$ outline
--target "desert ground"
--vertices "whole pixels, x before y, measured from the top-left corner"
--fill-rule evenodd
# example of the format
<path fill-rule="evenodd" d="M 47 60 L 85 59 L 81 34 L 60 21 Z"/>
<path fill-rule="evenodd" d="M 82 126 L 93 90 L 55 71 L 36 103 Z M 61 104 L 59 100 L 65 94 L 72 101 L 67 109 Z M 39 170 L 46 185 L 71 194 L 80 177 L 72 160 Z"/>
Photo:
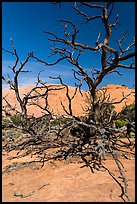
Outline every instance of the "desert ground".
<path fill-rule="evenodd" d="M 108 171 L 103 169 L 100 171 L 94 170 L 94 174 L 90 168 L 85 166 L 85 164 L 79 159 L 72 159 L 64 161 L 49 161 L 45 163 L 43 167 L 41 167 L 41 163 L 30 162 L 35 160 L 35 157 L 27 156 L 17 159 L 16 158 L 12 159 L 11 158 L 16 155 L 16 150 L 8 153 L 4 152 L 2 154 L 2 202 L 125 202 L 120 198 L 121 192 L 121 188 L 119 184 L 110 175 Z M 130 159 L 120 158 L 124 166 L 124 172 L 126 176 L 128 183 L 128 193 L 130 202 L 135 202 L 135 158 L 133 157 L 128 158 Z M 51 108 L 55 107 L 54 110 L 56 114 L 63 114 L 59 101 L 56 97 L 61 99 L 65 105 L 67 103 L 65 93 L 64 91 L 58 91 L 57 97 L 52 94 L 50 102 Z M 127 95 L 131 90 L 126 87 L 122 86 L 110 85 L 108 91 L 111 95 L 111 98 L 118 98 L 115 100 L 119 100 L 122 95 L 122 91 Z M 104 166 L 109 169 L 118 180 L 120 183 L 119 172 L 117 166 L 112 158 L 107 158 L 107 160 L 104 160 Z M 75 104 L 79 104 L 77 100 L 81 101 L 81 94 L 77 94 L 75 98 L 73 105 L 74 115 L 78 115 L 83 114 L 83 108 Z M 16 101 L 12 92 L 8 89 L 2 90 L 3 96 L 8 92 L 8 99 L 14 105 Z M 121 104 L 116 104 L 115 108 L 118 113 L 121 110 L 125 103 L 123 100 Z M 29 109 L 29 111 L 37 116 L 40 114 L 39 110 L 35 108 Z M 134 96 L 130 95 L 129 99 L 125 99 L 127 104 L 131 104 L 134 100 Z M 23 87 L 20 89 L 23 96 L 24 91 L 28 91 L 31 87 Z M 82 107 L 85 103 L 85 98 L 82 98 Z M 74 90 L 73 88 L 70 88 L 70 93 L 73 94 Z"/>
<path fill-rule="evenodd" d="M 20 159 L 13 159 L 11 162 L 8 158 L 16 154 L 14 152 L 3 156 L 3 163 L 2 186 L 2 202 L 125 202 L 120 198 L 121 193 L 121 189 L 117 182 L 109 175 L 108 171 L 99 171 L 95 170 L 93 174 L 89 167 L 84 166 L 81 160 L 67 161 L 50 161 L 46 163 L 42 168 L 40 164 L 30 163 L 30 165 L 20 167 L 19 164 L 27 162 L 33 159 L 28 156 L 24 158 Z M 123 159 L 121 160 L 124 165 L 125 170 L 125 174 L 127 178 L 128 182 L 128 193 L 130 202 L 135 202 L 135 162 L 134 158 L 129 159 L 131 160 Z M 104 165 L 111 170 L 117 179 L 119 175 L 119 173 L 115 163 L 112 159 L 107 159 L 109 160 L 104 161 Z M 11 168 L 5 172 L 5 168 L 8 164 Z M 17 169 L 12 168 L 18 165 Z"/>

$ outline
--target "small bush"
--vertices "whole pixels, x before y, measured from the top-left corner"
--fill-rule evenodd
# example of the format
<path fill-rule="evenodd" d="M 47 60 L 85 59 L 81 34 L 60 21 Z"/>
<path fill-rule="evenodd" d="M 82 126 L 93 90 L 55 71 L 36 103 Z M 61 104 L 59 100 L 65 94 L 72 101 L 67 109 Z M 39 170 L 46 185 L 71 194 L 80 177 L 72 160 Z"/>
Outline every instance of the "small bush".
<path fill-rule="evenodd" d="M 11 117 L 10 115 L 11 121 L 12 119 L 13 124 L 18 125 L 20 125 L 21 121 L 21 117 L 18 115 L 12 115 Z"/>
<path fill-rule="evenodd" d="M 125 126 L 126 124 L 127 126 L 128 120 L 127 119 L 123 120 L 118 119 L 118 120 L 115 121 L 116 125 L 116 126 L 121 127 Z"/>
<path fill-rule="evenodd" d="M 126 87 L 127 87 L 127 86 L 123 84 L 120 86 Z"/>
<path fill-rule="evenodd" d="M 130 137 L 133 138 L 135 137 L 135 133 L 134 132 L 130 132 Z"/>
<path fill-rule="evenodd" d="M 135 104 L 134 103 L 123 107 L 121 113 L 122 114 L 126 113 L 128 111 L 134 111 L 135 109 Z"/>
<path fill-rule="evenodd" d="M 63 118 L 59 120 L 57 119 L 51 122 L 51 126 L 54 126 L 52 127 L 60 125 L 64 125 L 71 120 L 68 118 Z"/>
<path fill-rule="evenodd" d="M 131 122 L 135 122 L 135 103 L 128 105 L 124 107 L 123 108 L 121 112 L 120 111 L 120 116 L 122 119 L 126 119 L 126 118 Z"/>

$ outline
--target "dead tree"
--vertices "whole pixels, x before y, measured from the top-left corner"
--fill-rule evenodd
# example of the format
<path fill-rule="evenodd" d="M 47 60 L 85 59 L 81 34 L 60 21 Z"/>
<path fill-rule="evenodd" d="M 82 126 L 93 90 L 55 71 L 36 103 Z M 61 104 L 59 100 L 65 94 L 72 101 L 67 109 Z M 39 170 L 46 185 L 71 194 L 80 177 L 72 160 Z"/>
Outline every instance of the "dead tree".
<path fill-rule="evenodd" d="M 54 33 L 46 31 L 44 33 L 50 35 L 49 41 L 53 42 L 51 49 L 51 56 L 55 55 L 60 56 L 53 63 L 49 63 L 35 56 L 33 52 L 29 53 L 25 61 L 17 68 L 19 61 L 19 57 L 15 48 L 12 39 L 11 42 L 13 52 L 3 49 L 5 51 L 15 56 L 16 60 L 14 66 L 10 68 L 14 74 L 14 79 L 13 82 L 9 75 L 7 79 L 3 75 L 2 79 L 7 82 L 14 91 L 18 102 L 20 104 L 21 112 L 16 112 L 16 114 L 21 114 L 22 124 L 22 130 L 28 132 L 31 137 L 20 143 L 12 148 L 11 149 L 19 148 L 19 155 L 22 150 L 26 150 L 25 154 L 21 155 L 32 154 L 38 155 L 39 161 L 45 162 L 50 159 L 66 159 L 71 156 L 78 156 L 82 158 L 86 165 L 90 167 L 92 172 L 101 168 L 105 168 L 103 164 L 103 159 L 104 161 L 109 153 L 115 161 L 120 173 L 122 179 L 119 183 L 122 191 L 121 198 L 125 200 L 124 195 L 128 199 L 127 185 L 127 181 L 124 174 L 123 166 L 117 154 L 127 154 L 127 149 L 134 145 L 132 141 L 128 138 L 128 142 L 123 141 L 127 127 L 125 126 L 121 128 L 113 128 L 111 124 L 116 116 L 111 106 L 114 104 L 114 101 L 109 100 L 110 96 L 106 96 L 105 92 L 98 94 L 98 86 L 107 74 L 114 72 L 120 74 L 116 69 L 118 67 L 126 69 L 134 69 L 134 61 L 126 65 L 123 62 L 131 60 L 135 55 L 135 51 L 131 51 L 135 44 L 135 39 L 124 49 L 122 43 L 126 37 L 126 33 L 116 42 L 120 50 L 117 50 L 109 45 L 110 39 L 113 38 L 112 35 L 113 28 L 116 28 L 118 24 L 118 15 L 113 23 L 110 22 L 110 17 L 114 8 L 114 2 L 109 2 L 104 5 L 100 5 L 83 2 L 80 3 L 81 7 L 78 7 L 79 3 L 75 2 L 73 8 L 79 15 L 83 17 L 85 24 L 97 20 L 101 20 L 105 30 L 98 33 L 95 45 L 87 45 L 77 41 L 77 35 L 79 31 L 74 23 L 69 20 L 59 20 L 64 26 L 64 38 L 59 37 Z M 29 72 L 22 69 L 30 59 L 34 59 L 47 66 L 51 66 L 57 64 L 61 61 L 66 60 L 76 68 L 73 70 L 75 79 L 79 82 L 76 87 L 74 95 L 70 97 L 67 85 L 63 83 L 61 76 L 57 77 L 63 87 L 57 88 L 48 86 L 40 80 L 39 74 L 36 86 L 22 98 L 20 96 L 18 81 L 18 77 L 21 72 Z M 53 120 L 52 113 L 48 104 L 48 94 L 53 90 L 58 90 L 63 88 L 66 92 L 66 96 L 68 100 L 68 109 L 62 102 L 62 106 L 67 115 L 69 115 L 70 119 L 69 121 L 65 121 L 62 126 L 57 124 L 54 128 L 51 124 Z M 71 103 L 77 92 L 80 91 L 83 81 L 87 82 L 90 98 L 91 108 L 89 108 L 87 120 L 83 120 L 73 115 L 72 105 Z M 96 68 L 91 65 L 91 75 L 87 73 L 80 63 L 80 59 L 86 51 L 100 55 L 101 68 Z M 43 117 L 37 118 L 28 116 L 27 109 L 27 105 L 37 105 L 44 113 Z M 81 10 L 83 7 L 87 7 L 91 9 L 91 11 L 95 8 L 100 11 L 100 15 L 90 16 Z M 4 96 L 4 99 L 10 110 L 16 110 L 16 108 L 11 106 Z M 45 106 L 40 106 L 38 102 L 41 98 L 45 100 Z M 49 153 L 46 151 L 50 148 L 56 148 L 54 152 Z M 115 101 L 115 103 L 120 103 L 127 96 L 123 96 L 120 101 Z M 45 90 L 43 94 L 39 94 L 38 89 Z M 63 135 L 62 132 L 66 129 L 68 130 L 67 134 Z M 91 157 L 88 161 L 86 158 L 87 155 Z M 115 176 L 107 169 L 111 176 Z M 133 155 L 135 154 L 129 151 L 128 153 Z M 39 124 L 43 125 L 38 129 Z M 6 106 L 3 111 L 7 111 Z M 45 124 L 46 119 L 48 122 Z"/>
<path fill-rule="evenodd" d="M 52 51 L 51 56 L 55 55 L 60 56 L 54 63 L 56 64 L 62 60 L 66 60 L 77 69 L 73 69 L 75 79 L 79 81 L 81 85 L 84 80 L 87 84 L 91 98 L 91 104 L 92 110 L 89 111 L 89 115 L 88 121 L 93 120 L 93 124 L 88 124 L 75 118 L 79 127 L 73 128 L 77 131 L 71 131 L 76 132 L 86 138 L 88 137 L 88 143 L 94 134 L 97 141 L 100 137 L 100 141 L 99 144 L 94 141 L 95 146 L 90 153 L 96 160 L 100 159 L 98 150 L 99 151 L 101 150 L 102 154 L 102 158 L 105 158 L 105 152 L 109 151 L 113 157 L 120 171 L 125 187 L 123 191 L 122 198 L 124 194 L 127 197 L 127 186 L 124 174 L 123 173 L 122 166 L 115 153 L 115 150 L 120 148 L 122 144 L 120 144 L 118 148 L 116 141 L 120 141 L 119 136 L 113 136 L 117 133 L 122 131 L 120 129 L 116 130 L 116 129 L 110 127 L 114 111 L 110 110 L 109 114 L 109 118 L 107 118 L 106 128 L 97 127 L 100 123 L 100 127 L 105 118 L 104 114 L 109 107 L 115 103 L 119 103 L 128 96 L 123 96 L 120 101 L 106 101 L 106 96 L 102 99 L 97 93 L 98 85 L 101 83 L 105 76 L 114 72 L 117 74 L 122 75 L 116 68 L 131 69 L 135 69 L 135 65 L 134 61 L 135 53 L 134 49 L 135 43 L 135 38 L 132 39 L 130 44 L 124 49 L 123 42 L 127 37 L 127 33 L 124 33 L 122 37 L 117 42 L 118 50 L 110 45 L 110 40 L 113 39 L 113 29 L 117 29 L 118 23 L 118 14 L 115 19 L 112 23 L 110 19 L 114 6 L 114 2 L 108 2 L 103 4 L 103 5 L 85 2 L 79 3 L 75 2 L 72 7 L 79 15 L 83 17 L 84 21 L 83 23 L 86 24 L 90 22 L 95 21 L 101 20 L 105 30 L 98 33 L 96 42 L 92 45 L 88 45 L 77 41 L 77 36 L 80 31 L 77 27 L 72 21 L 62 19 L 58 21 L 63 24 L 64 28 L 64 38 L 61 37 L 52 32 L 46 31 L 43 33 L 50 35 L 49 41 L 53 42 L 51 49 Z M 86 51 L 100 55 L 101 67 L 96 68 L 92 64 L 91 75 L 83 68 L 79 60 Z M 92 10 L 95 9 L 101 13 L 93 16 L 91 16 L 81 9 L 86 7 Z M 93 135 L 90 132 L 91 129 L 95 129 Z M 100 114 L 103 109 L 103 115 Z M 125 66 L 125 61 L 127 63 Z M 85 140 L 83 144 L 85 144 Z"/>
<path fill-rule="evenodd" d="M 4 104 L 2 110 L 5 114 L 10 116 L 14 114 L 15 117 L 20 117 L 20 123 L 18 128 L 19 128 L 23 131 L 28 133 L 29 134 L 34 138 L 38 136 L 42 130 L 44 133 L 44 130 L 48 131 L 47 127 L 49 126 L 50 121 L 52 118 L 52 111 L 50 107 L 49 108 L 48 100 L 49 92 L 63 89 L 64 87 L 63 86 L 59 87 L 57 87 L 54 85 L 47 85 L 41 81 L 40 76 L 41 71 L 38 73 L 36 85 L 30 90 L 22 96 L 21 95 L 19 85 L 19 75 L 22 73 L 28 73 L 29 71 L 28 70 L 24 70 L 25 65 L 33 58 L 33 52 L 29 53 L 24 62 L 20 62 L 20 59 L 17 51 L 15 47 L 12 39 L 10 37 L 11 46 L 13 51 L 10 51 L 3 48 L 4 51 L 14 56 L 15 57 L 15 61 L 14 65 L 10 68 L 13 74 L 13 79 L 8 75 L 7 77 L 3 76 L 2 77 L 3 80 L 9 85 L 10 89 L 14 91 L 17 101 L 20 107 L 20 110 L 17 109 L 16 105 L 13 107 L 7 99 L 7 95 L 2 98 L 3 102 L 5 102 L 5 106 Z M 42 116 L 38 117 L 34 117 L 33 115 L 29 115 L 28 112 L 28 106 L 35 106 L 39 107 L 42 112 Z M 39 103 L 40 100 L 44 100 L 45 105 L 41 106 Z M 45 127 L 45 129 L 42 128 Z"/>
<path fill-rule="evenodd" d="M 98 86 L 102 81 L 105 76 L 113 72 L 120 74 L 115 68 L 133 69 L 135 68 L 134 61 L 132 61 L 135 55 L 135 51 L 131 49 L 135 46 L 135 37 L 131 42 L 125 49 L 122 44 L 127 37 L 127 33 L 124 33 L 122 37 L 117 42 L 119 50 L 109 46 L 109 42 L 112 37 L 113 39 L 113 29 L 116 29 L 118 22 L 118 15 L 113 23 L 110 22 L 110 17 L 114 8 L 114 2 L 109 2 L 105 5 L 101 5 L 93 4 L 86 2 L 81 2 L 80 10 L 78 7 L 79 3 L 75 2 L 73 8 L 79 15 L 83 17 L 84 21 L 83 23 L 86 24 L 93 21 L 101 20 L 104 27 L 104 31 L 100 31 L 97 37 L 96 43 L 92 45 L 87 45 L 77 41 L 77 36 L 80 31 L 72 21 L 68 20 L 59 20 L 64 26 L 64 38 L 61 38 L 54 33 L 46 31 L 43 32 L 51 36 L 48 41 L 54 42 L 53 43 L 51 56 L 56 55 L 61 55 L 55 63 L 57 64 L 59 61 L 66 60 L 71 64 L 75 66 L 76 70 L 73 69 L 76 80 L 79 76 L 83 78 L 80 80 L 82 84 L 83 79 L 87 83 L 92 100 L 92 105 L 94 114 L 92 119 L 95 121 L 97 120 L 99 112 L 100 112 L 99 107 L 97 93 L 96 95 Z M 92 69 L 91 70 L 91 75 L 88 74 L 84 68 L 80 64 L 79 60 L 86 51 L 91 51 L 91 53 L 100 54 L 101 68 L 96 68 L 91 65 Z M 82 11 L 82 7 L 87 7 L 91 9 L 91 13 L 94 8 L 100 10 L 100 15 L 90 16 Z M 131 59 L 131 63 L 128 62 L 126 66 L 124 61 Z M 58 46 L 59 42 L 61 46 Z"/>

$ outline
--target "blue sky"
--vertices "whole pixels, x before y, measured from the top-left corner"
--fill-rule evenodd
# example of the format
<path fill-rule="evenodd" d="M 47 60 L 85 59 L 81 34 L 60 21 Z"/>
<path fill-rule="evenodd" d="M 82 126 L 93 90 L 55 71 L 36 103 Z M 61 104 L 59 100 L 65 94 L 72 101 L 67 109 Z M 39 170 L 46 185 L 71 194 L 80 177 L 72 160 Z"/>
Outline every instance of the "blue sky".
<path fill-rule="evenodd" d="M 97 38 L 98 33 L 103 31 L 102 25 L 98 19 L 93 22 L 88 24 L 80 24 L 84 20 L 71 8 L 72 4 L 71 2 L 66 2 L 62 3 L 61 8 L 57 5 L 47 2 L 2 2 L 2 47 L 6 49 L 11 50 L 10 37 L 12 37 L 19 56 L 21 61 L 23 62 L 27 56 L 28 52 L 34 51 L 34 55 L 46 61 L 51 62 L 56 58 L 49 58 L 51 44 L 48 40 L 48 36 L 42 31 L 49 31 L 53 32 L 58 36 L 63 36 L 63 26 L 56 20 L 62 19 L 66 19 L 70 20 L 75 23 L 80 30 L 77 41 L 87 44 L 95 46 L 95 42 Z M 20 75 L 20 86 L 25 85 L 32 85 L 36 82 L 37 74 L 40 70 L 44 70 L 41 74 L 41 79 L 48 83 L 59 83 L 59 81 L 49 79 L 49 76 L 56 76 L 61 75 L 64 82 L 69 85 L 73 86 L 76 81 L 73 76 L 72 68 L 74 68 L 72 65 L 65 61 L 60 62 L 59 64 L 52 67 L 46 67 L 42 64 L 35 61 L 36 60 L 31 60 L 24 69 L 33 71 L 29 73 L 24 73 Z M 121 36 L 122 32 L 128 31 L 128 41 L 124 45 L 126 48 L 126 44 L 131 43 L 133 38 L 135 34 L 135 2 L 115 2 L 114 10 L 113 10 L 111 19 L 113 24 L 113 16 L 115 20 L 116 14 L 119 14 L 119 21 L 120 25 L 117 26 L 117 30 L 112 30 L 112 39 L 114 39 L 110 41 L 110 46 L 116 47 L 116 42 Z M 135 71 L 127 69 L 117 69 L 124 75 L 122 76 L 113 73 L 106 76 L 102 82 L 99 86 L 99 88 L 107 84 L 124 84 L 130 88 L 134 85 L 135 81 Z M 91 67 L 100 67 L 100 58 L 93 53 L 88 53 L 81 58 L 80 62 L 83 67 L 89 72 Z M 13 76 L 11 70 L 7 67 L 13 65 L 15 59 L 10 54 L 3 52 L 2 59 L 2 71 L 5 77 L 8 73 L 11 77 Z M 84 83 L 82 88 L 86 90 L 87 87 Z M 3 87 L 7 87 L 6 86 L 3 82 Z M 88 12 L 90 10 L 85 10 Z M 94 16 L 94 10 L 93 13 Z"/>

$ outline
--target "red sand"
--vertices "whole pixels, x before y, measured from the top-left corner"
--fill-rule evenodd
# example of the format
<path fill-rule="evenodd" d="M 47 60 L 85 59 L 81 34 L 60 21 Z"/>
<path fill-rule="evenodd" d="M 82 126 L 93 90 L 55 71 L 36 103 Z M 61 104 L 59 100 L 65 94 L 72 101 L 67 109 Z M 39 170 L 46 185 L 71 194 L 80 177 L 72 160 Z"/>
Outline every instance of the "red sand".
<path fill-rule="evenodd" d="M 70 163 L 66 163 L 62 161 L 47 162 L 42 169 L 35 165 L 30 167 L 26 167 L 22 169 L 18 170 L 14 170 L 8 173 L 4 173 L 2 176 L 2 201 L 5 202 L 64 202 L 124 202 L 119 196 L 121 193 L 121 189 L 111 176 L 106 172 L 96 171 L 92 174 L 91 171 L 88 167 L 79 168 L 83 166 L 83 163 L 77 162 Z M 135 161 L 123 159 L 122 161 L 124 165 L 125 169 L 125 173 L 128 180 L 128 194 L 131 202 L 135 202 Z M 115 175 L 117 177 L 120 175 L 114 161 L 110 160 L 106 160 L 104 163 Z M 25 162 L 30 160 L 29 156 L 19 160 L 15 159 L 11 162 L 7 159 L 8 156 L 3 156 L 3 169 L 8 163 L 8 165 L 14 162 Z M 34 192 L 31 196 L 22 198 L 14 196 L 14 193 L 17 193 L 26 195 L 34 191 Z M 39 190 L 37 190 L 41 187 L 46 184 L 47 185 Z M 16 154 L 10 153 L 9 156 Z"/>

